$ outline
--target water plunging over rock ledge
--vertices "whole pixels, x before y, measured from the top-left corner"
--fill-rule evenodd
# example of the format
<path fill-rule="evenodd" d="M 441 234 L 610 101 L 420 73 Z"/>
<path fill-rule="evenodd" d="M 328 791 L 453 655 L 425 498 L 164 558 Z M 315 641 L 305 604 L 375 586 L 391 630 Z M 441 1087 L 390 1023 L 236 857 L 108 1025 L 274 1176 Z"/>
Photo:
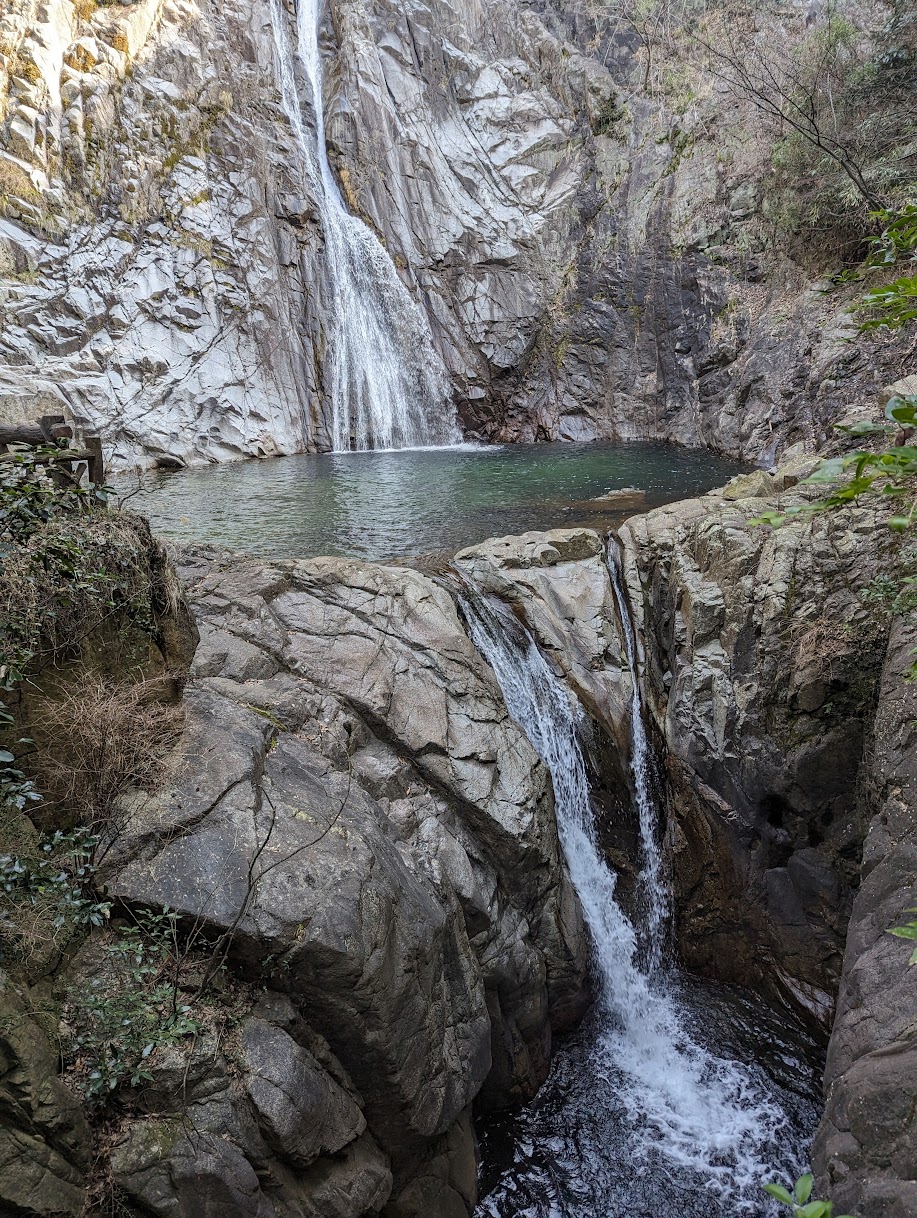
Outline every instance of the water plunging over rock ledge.
<path fill-rule="evenodd" d="M 699 1044 L 690 1033 L 692 1010 L 664 962 L 660 940 L 665 914 L 661 853 L 648 783 L 649 775 L 637 696 L 637 725 L 632 724 L 633 774 L 640 822 L 644 944 L 638 942 L 638 928 L 622 910 L 614 872 L 602 857 L 575 709 L 567 692 L 509 609 L 484 597 L 468 584 L 459 586 L 458 597 L 472 637 L 496 674 L 509 709 L 551 771 L 560 839 L 570 876 L 581 902 L 592 945 L 599 992 L 587 1032 L 580 1035 L 576 1103 L 559 1104 L 539 1129 L 543 1098 L 536 1101 L 526 1128 L 526 1148 L 482 1207 L 482 1215 L 546 1218 L 576 1200 L 583 1214 L 628 1213 L 636 1199 L 652 1195 L 659 1209 L 672 1209 L 697 1193 L 705 1194 L 706 1213 L 753 1213 L 760 1208 L 760 1180 L 780 1156 L 782 1166 L 801 1167 L 797 1146 L 801 1131 L 768 1093 L 766 1073 L 720 1057 L 709 1040 Z M 606 1141 L 585 1138 L 580 1152 L 549 1162 L 562 1124 L 589 1123 L 584 1114 L 603 1124 Z M 627 616 L 621 624 L 630 664 L 632 636 Z M 622 603 L 615 565 L 608 565 L 619 607 Z M 620 1175 L 610 1189 L 612 1159 Z"/>
<path fill-rule="evenodd" d="M 446 372 L 434 348 L 429 324 L 401 281 L 388 252 L 364 222 L 348 212 L 327 158 L 321 59 L 317 40 L 322 8 L 318 0 L 296 0 L 296 48 L 291 47 L 282 0 L 271 0 L 271 24 L 275 39 L 284 108 L 298 140 L 306 178 L 315 197 L 324 236 L 324 269 L 328 284 L 328 367 L 323 371 L 330 400 L 329 434 L 318 446 L 336 451 L 405 448 L 455 444 L 461 440 Z M 307 97 L 300 101 L 297 66 L 303 75 Z"/>
<path fill-rule="evenodd" d="M 759 134 L 728 91 L 701 75 L 684 110 L 682 90 L 645 89 L 636 35 L 604 37 L 588 18 L 561 5 L 328 1 L 315 46 L 315 5 L 281 0 L 135 0 L 131 5 L 8 0 L 0 17 L 0 211 L 0 418 L 19 421 L 63 411 L 82 429 L 105 436 L 109 467 L 190 464 L 408 439 L 428 426 L 417 417 L 422 396 L 435 407 L 437 364 L 444 364 L 466 432 L 490 441 L 670 439 L 769 464 L 789 443 L 819 443 L 847 403 L 891 377 L 901 350 L 893 343 L 873 341 L 864 360 L 849 360 L 848 288 L 826 296 L 810 271 L 767 245 L 763 195 L 773 170 L 748 160 Z M 381 353 L 369 379 L 339 359 L 348 347 L 360 360 Z M 426 435 L 447 435 L 450 415 L 433 408 Z M 366 289 L 380 312 L 370 314 L 352 288 Z M 296 70 L 297 28 L 310 71 Z M 360 405 L 352 429 L 345 387 Z M 656 61 L 680 79 L 686 66 Z M 405 385 L 418 391 L 403 415 Z M 318 50 L 326 78 L 319 96 Z M 393 353 L 391 338 L 411 338 Z"/>
<path fill-rule="evenodd" d="M 231 1003 L 231 1030 L 151 1053 L 148 1079 L 115 1104 L 106 1134 L 107 1173 L 131 1214 L 205 1215 L 218 1198 L 220 1218 L 363 1218 L 466 1218 L 479 1203 L 482 1215 L 659 1213 L 664 1218 L 761 1213 L 755 1177 L 796 1166 L 813 1127 L 811 1042 L 792 1019 L 826 1031 L 839 982 L 842 1006 L 828 1061 L 832 1088 L 814 1159 L 846 1207 L 869 1218 L 907 1218 L 911 1185 L 903 1169 L 887 1163 L 871 1110 L 904 1096 L 910 1039 L 903 946 L 882 935 L 910 898 L 909 695 L 890 700 L 873 753 L 871 721 L 886 639 L 861 616 L 857 590 L 883 568 L 868 513 L 793 524 L 773 535 L 744 527 L 757 503 L 712 495 L 633 518 L 620 534 L 620 556 L 609 568 L 603 538 L 584 528 L 492 540 L 457 555 L 456 565 L 503 624 L 478 653 L 449 591 L 417 571 L 338 558 L 266 562 L 193 547 L 178 556 L 199 637 L 184 698 L 185 729 L 155 796 L 128 801 L 104 860 L 104 877 L 119 909 L 175 908 L 187 929 L 224 944 L 225 964 L 212 1003 Z M 79 1124 L 61 1091 L 4 1119 L 41 1190 L 40 1214 L 78 1212 L 89 1165 L 84 1152 L 67 1167 L 45 1150 Z M 42 1034 L 8 985 L 0 999 L 32 1038 L 9 1043 L 20 1079 L 38 1078 Z M 709 982 L 669 973 L 650 915 L 663 913 L 648 857 L 666 877 L 677 958 Z M 660 750 L 659 789 L 642 809 L 629 788 L 646 783 L 643 746 Z M 859 979 L 882 975 L 894 1013 L 860 1014 L 875 1001 Z M 84 948 L 61 965 L 77 984 L 94 970 Z M 16 1199 L 17 1171 L 0 1168 L 0 1197 Z M 475 1125 L 483 1138 L 485 1174 L 478 1185 Z M 853 901 L 864 838 L 868 879 Z M 852 915 L 847 971 L 840 972 L 844 935 Z M 788 605 L 806 631 L 788 629 Z M 894 688 L 894 651 L 884 681 Z"/>

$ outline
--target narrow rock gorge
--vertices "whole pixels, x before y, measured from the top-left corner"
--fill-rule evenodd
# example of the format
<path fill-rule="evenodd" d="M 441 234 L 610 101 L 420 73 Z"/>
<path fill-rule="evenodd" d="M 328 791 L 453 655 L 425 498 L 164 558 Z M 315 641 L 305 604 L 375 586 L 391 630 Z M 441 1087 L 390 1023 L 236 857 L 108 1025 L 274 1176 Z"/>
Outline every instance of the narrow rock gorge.
<path fill-rule="evenodd" d="M 98 870 L 119 918 L 168 906 L 191 937 L 184 968 L 215 961 L 192 1044 L 156 1049 L 134 1093 L 92 1137 L 73 1096 L 54 1080 L 46 1013 L 111 962 L 95 937 L 63 945 L 32 969 L 31 992 L 4 982 L 4 1149 L 0 1193 L 13 1214 L 76 1214 L 97 1192 L 99 1163 L 123 1213 L 176 1215 L 470 1215 L 477 1196 L 475 1118 L 529 1101 L 546 1078 L 556 1037 L 576 1026 L 593 996 L 582 913 L 559 853 L 550 776 L 511 716 L 446 586 L 416 570 L 340 559 L 261 562 L 198 546 L 177 556 L 194 624 L 175 598 L 158 609 L 159 669 L 189 662 L 181 731 L 154 792 L 125 794 L 107 830 Z M 910 637 L 877 630 L 857 595 L 889 559 L 866 510 L 845 523 L 818 518 L 771 533 L 744 523 L 762 504 L 727 491 L 633 518 L 620 533 L 627 588 L 642 645 L 641 678 L 664 775 L 670 820 L 666 843 L 679 956 L 698 974 L 744 985 L 826 1033 L 841 989 L 828 1066 L 828 1108 L 815 1143 L 816 1164 L 848 1208 L 869 1215 L 908 1215 L 912 1202 L 907 1070 L 910 1024 L 906 951 L 883 932 L 914 898 L 909 859 L 913 699 L 899 679 Z M 634 885 L 634 825 L 627 780 L 631 676 L 601 536 L 579 528 L 492 541 L 457 555 L 456 569 L 515 608 L 589 717 L 593 781 L 615 793 L 602 839 L 627 891 Z M 101 662 L 84 648 L 80 673 Z"/>

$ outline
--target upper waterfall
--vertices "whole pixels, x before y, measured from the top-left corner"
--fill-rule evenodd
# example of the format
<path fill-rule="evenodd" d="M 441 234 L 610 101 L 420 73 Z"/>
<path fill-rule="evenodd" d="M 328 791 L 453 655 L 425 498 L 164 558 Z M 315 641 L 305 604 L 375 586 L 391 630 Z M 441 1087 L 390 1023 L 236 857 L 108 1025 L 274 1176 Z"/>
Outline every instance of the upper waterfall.
<path fill-rule="evenodd" d="M 335 451 L 406 448 L 456 444 L 461 440 L 445 369 L 434 347 L 428 322 L 402 282 L 391 258 L 370 228 L 347 210 L 327 157 L 318 25 L 321 17 L 320 0 L 295 0 L 297 47 L 292 47 L 282 0 L 270 0 L 283 104 L 301 148 L 303 170 L 313 189 L 322 222 L 329 301 L 325 384 L 331 408 L 330 447 Z M 306 97 L 302 96 L 296 70 L 298 60 Z"/>

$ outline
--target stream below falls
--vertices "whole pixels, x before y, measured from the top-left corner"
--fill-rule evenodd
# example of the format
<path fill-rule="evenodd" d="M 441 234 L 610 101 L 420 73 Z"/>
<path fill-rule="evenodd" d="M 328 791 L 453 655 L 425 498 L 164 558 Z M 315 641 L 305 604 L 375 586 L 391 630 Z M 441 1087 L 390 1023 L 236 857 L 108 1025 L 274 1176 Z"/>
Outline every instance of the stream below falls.
<path fill-rule="evenodd" d="M 511 610 L 458 577 L 455 592 L 471 637 L 495 673 L 510 712 L 551 772 L 561 846 L 591 937 L 598 994 L 590 1017 L 557 1053 L 548 1082 L 524 1112 L 492 1119 L 483 1129 L 485 1173 L 477 1218 L 731 1218 L 772 1213 L 761 1186 L 766 1181 L 798 1174 L 805 1166 L 807 1143 L 816 1121 L 817 1063 L 806 1037 L 739 991 L 698 982 L 679 973 L 665 950 L 669 907 L 659 821 L 652 795 L 651 757 L 642 722 L 634 632 L 612 548 L 608 559 L 633 681 L 631 770 L 641 842 L 641 900 L 633 921 L 616 899 L 616 875 L 600 851 L 585 762 L 579 741 L 580 708 Z"/>

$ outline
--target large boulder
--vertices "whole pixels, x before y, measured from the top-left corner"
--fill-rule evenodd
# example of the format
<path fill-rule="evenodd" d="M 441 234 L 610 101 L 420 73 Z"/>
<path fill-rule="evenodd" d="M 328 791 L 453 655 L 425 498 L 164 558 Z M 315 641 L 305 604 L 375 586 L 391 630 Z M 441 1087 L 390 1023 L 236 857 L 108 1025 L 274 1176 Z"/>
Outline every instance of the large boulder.
<path fill-rule="evenodd" d="M 382 1204 L 391 1192 L 392 1213 L 413 1214 L 419 1202 L 444 1218 L 473 1201 L 473 1145 L 456 1134 L 473 1102 L 497 1106 L 529 1099 L 548 1072 L 552 1030 L 572 1026 L 586 1002 L 586 942 L 579 909 L 560 860 L 549 777 L 504 705 L 498 686 L 463 631 L 451 597 L 418 572 L 339 560 L 263 564 L 238 560 L 225 567 L 205 554 L 190 557 L 184 571 L 202 635 L 185 698 L 185 731 L 158 795 L 130 805 L 104 863 L 110 893 L 125 905 L 175 908 L 187 924 L 228 945 L 229 965 L 243 977 L 282 983 L 301 1028 L 251 1018 L 241 1033 L 248 1074 L 245 1122 L 232 1100 L 232 1145 L 207 1151 L 232 1213 L 260 1215 L 261 1199 L 248 1188 L 244 1164 L 272 1163 L 273 1204 L 285 1205 L 294 1173 L 309 1183 L 293 1190 L 321 1214 L 351 1215 L 315 1191 L 338 1188 L 325 1171 L 347 1150 L 363 1204 Z M 186 1141 L 169 1133 L 154 1143 L 137 1129 L 118 1153 L 118 1179 L 149 1208 L 153 1194 L 184 1205 Z M 330 1045 L 336 1068 L 317 1058 L 310 1036 Z M 441 1211 L 429 1208 L 435 1181 L 441 1184 Z"/>
<path fill-rule="evenodd" d="M 564 677 L 594 717 L 600 720 L 614 737 L 621 752 L 626 754 L 632 685 L 618 617 L 618 609 L 609 578 L 603 539 L 595 532 L 581 527 L 492 539 L 457 553 L 454 565 L 481 589 L 503 598 L 518 608 L 539 644 L 560 669 Z"/>

